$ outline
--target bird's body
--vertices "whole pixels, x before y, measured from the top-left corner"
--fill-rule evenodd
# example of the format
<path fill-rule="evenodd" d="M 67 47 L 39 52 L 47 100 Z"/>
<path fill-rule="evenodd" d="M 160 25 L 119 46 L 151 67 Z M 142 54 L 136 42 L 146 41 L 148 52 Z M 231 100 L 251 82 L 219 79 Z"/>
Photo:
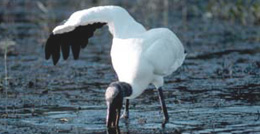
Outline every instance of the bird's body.
<path fill-rule="evenodd" d="M 110 32 L 113 36 L 113 40 L 111 50 L 111 56 L 113 67 L 117 74 L 119 81 L 127 83 L 132 87 L 132 94 L 124 97 L 127 99 L 133 99 L 137 97 L 146 89 L 149 84 L 153 84 L 157 88 L 162 87 L 164 82 L 163 77 L 169 75 L 182 65 L 186 55 L 182 44 L 175 34 L 167 28 L 159 28 L 147 30 L 140 24 L 133 19 L 125 9 L 117 6 L 105 6 L 101 7 L 95 7 L 73 13 L 66 23 L 56 27 L 53 31 L 53 37 L 50 37 L 49 44 L 47 40 L 46 50 L 47 60 L 52 55 L 55 65 L 58 60 L 60 51 L 54 51 L 51 44 L 58 43 L 50 40 L 54 40 L 56 34 L 57 40 L 61 40 L 65 37 L 61 35 L 75 31 L 80 31 L 80 26 L 94 26 L 94 28 L 87 28 L 90 32 L 86 38 L 87 39 L 92 36 L 95 29 L 100 28 L 94 24 L 107 24 Z M 74 57 L 78 55 L 79 51 L 79 48 L 73 48 L 75 41 L 69 44 L 71 46 Z M 63 54 L 68 55 L 69 52 L 63 50 L 63 45 L 59 43 L 61 46 L 55 48 L 61 49 Z M 77 34 L 82 32 L 73 32 Z"/>
<path fill-rule="evenodd" d="M 140 95 L 147 87 L 150 83 L 155 85 L 157 88 L 163 86 L 163 77 L 169 75 L 177 69 L 182 63 L 185 57 L 184 52 L 182 45 L 175 35 L 169 30 L 165 28 L 158 28 L 139 33 L 138 33 L 130 38 L 123 38 L 125 39 L 118 38 L 114 38 L 112 47 L 111 52 L 112 63 L 120 81 L 127 82 L 132 86 L 133 90 L 132 96 L 127 97 L 131 99 Z"/>

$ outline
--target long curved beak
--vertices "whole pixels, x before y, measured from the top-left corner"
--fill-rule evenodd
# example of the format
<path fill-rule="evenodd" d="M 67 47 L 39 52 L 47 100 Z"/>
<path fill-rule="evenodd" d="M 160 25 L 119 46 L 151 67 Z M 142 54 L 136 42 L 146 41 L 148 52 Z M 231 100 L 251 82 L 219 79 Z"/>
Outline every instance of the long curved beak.
<path fill-rule="evenodd" d="M 112 104 L 108 104 L 107 112 L 106 125 L 106 126 L 110 128 L 113 127 L 118 127 L 120 117 L 120 113 L 122 105 L 122 104 L 118 106 L 113 103 Z"/>

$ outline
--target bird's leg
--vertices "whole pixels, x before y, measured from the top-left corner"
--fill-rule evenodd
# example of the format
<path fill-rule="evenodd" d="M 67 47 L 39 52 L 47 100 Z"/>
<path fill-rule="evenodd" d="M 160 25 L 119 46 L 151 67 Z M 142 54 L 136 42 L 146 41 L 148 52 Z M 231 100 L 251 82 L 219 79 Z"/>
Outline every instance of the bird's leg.
<path fill-rule="evenodd" d="M 168 122 L 169 118 L 166 105 L 165 104 L 164 98 L 161 86 L 160 88 L 158 88 L 160 102 L 161 106 L 164 116 L 164 121 L 162 125 L 164 127 L 167 122 Z"/>
<path fill-rule="evenodd" d="M 126 99 L 124 112 L 123 113 L 121 116 L 121 118 L 123 118 L 128 119 L 129 115 L 129 99 Z"/>

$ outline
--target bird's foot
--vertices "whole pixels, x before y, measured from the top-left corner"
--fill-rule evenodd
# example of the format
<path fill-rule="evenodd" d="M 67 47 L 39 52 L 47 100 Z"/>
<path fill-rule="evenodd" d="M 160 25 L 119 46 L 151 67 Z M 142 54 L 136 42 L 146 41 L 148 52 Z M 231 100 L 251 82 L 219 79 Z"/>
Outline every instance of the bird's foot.
<path fill-rule="evenodd" d="M 128 128 L 129 121 L 128 118 L 129 118 L 129 114 L 126 112 L 124 112 L 121 116 L 120 118 L 124 120 L 123 121 Z"/>
<path fill-rule="evenodd" d="M 120 118 L 123 119 L 128 119 L 129 118 L 129 114 L 124 112 L 121 116 Z"/>
<path fill-rule="evenodd" d="M 164 121 L 162 123 L 162 127 L 164 128 L 167 122 L 168 123 L 169 122 L 169 118 L 164 118 Z"/>

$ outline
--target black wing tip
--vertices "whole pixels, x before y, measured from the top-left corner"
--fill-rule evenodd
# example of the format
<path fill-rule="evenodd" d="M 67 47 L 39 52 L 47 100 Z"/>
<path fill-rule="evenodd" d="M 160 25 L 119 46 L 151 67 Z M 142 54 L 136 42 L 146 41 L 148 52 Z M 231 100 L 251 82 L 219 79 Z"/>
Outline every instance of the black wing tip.
<path fill-rule="evenodd" d="M 46 42 L 45 49 L 45 59 L 48 60 L 52 57 L 53 63 L 55 66 L 59 60 L 60 56 L 60 48 L 59 39 L 60 41 L 59 35 L 55 35 L 52 33 L 51 33 L 48 38 Z"/>
<path fill-rule="evenodd" d="M 74 57 L 74 60 L 78 60 L 80 58 L 78 57 Z"/>
<path fill-rule="evenodd" d="M 79 53 L 78 53 L 74 55 L 73 54 L 73 59 L 76 60 L 80 59 L 79 58 Z"/>
<path fill-rule="evenodd" d="M 56 65 L 58 62 L 60 58 L 60 50 L 62 53 L 63 59 L 66 60 L 68 59 L 70 51 L 71 48 L 74 60 L 78 60 L 79 58 L 80 48 L 84 48 L 86 47 L 88 43 L 88 39 L 93 36 L 94 31 L 97 29 L 102 27 L 108 23 L 97 22 L 90 25 L 82 26 L 80 26 L 76 28 L 72 31 L 67 33 L 59 34 L 55 34 L 51 33 L 48 38 L 46 42 L 45 49 L 45 59 L 48 60 L 52 57 L 53 65 Z M 78 44 L 78 37 L 81 36 L 82 38 L 87 40 L 86 42 Z M 80 30 L 78 30 L 82 28 L 83 28 L 87 30 L 87 33 L 85 33 Z M 77 34 L 82 34 L 78 36 Z M 65 47 L 66 43 L 68 43 L 67 46 L 66 45 Z"/>
<path fill-rule="evenodd" d="M 49 60 L 50 58 L 49 54 L 48 57 L 45 53 L 45 60 Z"/>
<path fill-rule="evenodd" d="M 53 33 L 51 33 L 48 38 L 45 45 L 45 58 L 46 60 L 50 59 L 51 55 L 51 50 L 50 52 L 51 48 L 50 49 L 51 45 L 50 45 L 52 41 L 53 35 Z"/>
<path fill-rule="evenodd" d="M 54 66 L 57 65 L 58 61 L 54 61 L 53 59 L 53 64 Z"/>
<path fill-rule="evenodd" d="M 65 57 L 63 54 L 63 60 L 67 60 L 68 58 L 68 56 Z"/>

